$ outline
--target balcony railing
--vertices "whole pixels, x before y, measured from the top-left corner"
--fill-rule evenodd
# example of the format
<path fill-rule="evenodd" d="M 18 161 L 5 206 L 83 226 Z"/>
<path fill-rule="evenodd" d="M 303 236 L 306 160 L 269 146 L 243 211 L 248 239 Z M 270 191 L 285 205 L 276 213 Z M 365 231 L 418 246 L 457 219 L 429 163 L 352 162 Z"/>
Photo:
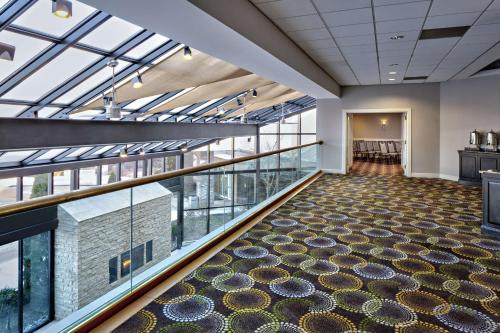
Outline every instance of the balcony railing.
<path fill-rule="evenodd" d="M 138 290 L 176 265 L 180 265 L 209 244 L 216 242 L 275 199 L 317 173 L 319 166 L 319 146 L 320 142 L 243 157 L 57 195 L 40 198 L 0 207 L 0 309 L 0 332 L 26 332 L 35 330 L 53 332 L 69 330 Z"/>

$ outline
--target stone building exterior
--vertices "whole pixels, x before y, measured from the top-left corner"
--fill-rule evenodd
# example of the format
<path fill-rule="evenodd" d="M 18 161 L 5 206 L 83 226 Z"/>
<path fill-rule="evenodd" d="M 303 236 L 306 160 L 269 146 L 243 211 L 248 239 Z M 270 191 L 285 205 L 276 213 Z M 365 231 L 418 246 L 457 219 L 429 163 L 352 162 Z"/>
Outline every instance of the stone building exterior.
<path fill-rule="evenodd" d="M 170 256 L 171 242 L 171 203 L 172 193 L 157 182 L 133 188 L 133 206 L 131 210 L 130 204 L 131 194 L 129 189 L 66 203 L 59 206 L 58 211 L 59 225 L 55 233 L 55 319 L 61 319 L 97 299 L 125 282 L 130 283 L 131 274 L 136 275 Z M 132 271 L 131 257 L 139 258 L 142 253 L 142 263 Z M 131 213 L 133 228 L 133 247 L 138 249 L 130 251 L 130 241 Z M 135 260 L 137 265 L 141 260 Z"/>

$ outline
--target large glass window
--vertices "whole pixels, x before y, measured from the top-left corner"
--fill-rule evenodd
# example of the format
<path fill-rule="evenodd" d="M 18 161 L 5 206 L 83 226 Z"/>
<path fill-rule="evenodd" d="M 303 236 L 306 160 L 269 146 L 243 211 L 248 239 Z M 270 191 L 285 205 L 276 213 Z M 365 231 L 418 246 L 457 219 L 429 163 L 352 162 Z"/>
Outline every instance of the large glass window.
<path fill-rule="evenodd" d="M 301 133 L 306 133 L 310 134 L 312 133 L 316 133 L 316 109 L 312 109 L 314 110 L 307 111 L 300 114 L 301 118 Z"/>
<path fill-rule="evenodd" d="M 125 162 L 121 164 L 121 180 L 129 180 L 134 178 L 135 176 L 136 161 L 132 161 L 130 162 Z"/>
<path fill-rule="evenodd" d="M 62 171 L 58 171 L 54 172 L 53 181 L 53 193 L 56 194 L 62 193 L 66 193 L 71 191 L 71 170 L 66 170 Z"/>
<path fill-rule="evenodd" d="M 17 178 L 3 178 L 5 179 L 0 179 L 0 205 L 3 205 L 12 203 L 16 201 L 16 200 Z"/>
<path fill-rule="evenodd" d="M 101 177 L 101 184 L 108 184 L 116 182 L 119 180 L 119 173 L 118 164 L 113 164 L 109 165 L 104 165 L 102 166 Z"/>
<path fill-rule="evenodd" d="M 107 51 L 111 51 L 128 39 L 137 33 L 142 30 L 140 27 L 116 17 L 112 17 L 80 40 L 81 43 L 103 49 Z"/>
<path fill-rule="evenodd" d="M 233 139 L 231 138 L 230 138 L 222 140 L 218 140 L 210 145 L 210 163 L 212 163 L 232 159 L 233 151 Z"/>
<path fill-rule="evenodd" d="M 79 188 L 81 189 L 95 186 L 97 185 L 98 169 L 97 167 L 89 167 L 87 168 L 83 168 L 79 169 Z"/>
<path fill-rule="evenodd" d="M 22 195 L 23 200 L 26 200 L 39 197 L 45 196 L 49 194 L 49 178 L 52 174 L 38 174 L 40 175 L 28 176 L 23 177 L 23 197 Z"/>
<path fill-rule="evenodd" d="M 265 135 L 260 135 L 260 152 L 266 152 L 275 150 L 279 149 L 278 135 L 274 134 L 267 134 Z"/>
<path fill-rule="evenodd" d="M 162 173 L 164 170 L 164 165 L 165 159 L 163 158 L 153 158 L 152 161 L 152 175 Z"/>
<path fill-rule="evenodd" d="M 0 246 L 0 318 L 0 332 L 18 332 L 18 327 L 19 308 L 18 303 L 18 276 L 19 254 L 19 244 L 17 241 Z"/>
<path fill-rule="evenodd" d="M 195 166 L 206 164 L 208 163 L 208 146 L 206 146 L 194 150 L 184 154 L 184 166 L 185 168 Z"/>
<path fill-rule="evenodd" d="M 169 156 L 165 157 L 165 170 L 167 171 L 171 171 L 176 170 L 177 164 L 177 156 Z"/>

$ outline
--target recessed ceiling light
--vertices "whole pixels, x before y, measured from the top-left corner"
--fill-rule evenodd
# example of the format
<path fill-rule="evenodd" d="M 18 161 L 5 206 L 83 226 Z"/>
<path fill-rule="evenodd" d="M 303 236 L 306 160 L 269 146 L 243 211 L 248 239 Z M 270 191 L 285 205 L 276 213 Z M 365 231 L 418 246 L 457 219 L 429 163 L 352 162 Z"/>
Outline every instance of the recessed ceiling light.
<path fill-rule="evenodd" d="M 393 35 L 395 36 L 391 36 L 390 39 L 393 40 L 399 40 L 404 38 L 406 36 L 402 35 Z"/>
<path fill-rule="evenodd" d="M 392 71 L 388 73 L 391 75 L 394 75 L 398 73 L 394 71 Z"/>
<path fill-rule="evenodd" d="M 392 78 L 387 79 L 390 81 L 394 81 L 396 79 Z"/>

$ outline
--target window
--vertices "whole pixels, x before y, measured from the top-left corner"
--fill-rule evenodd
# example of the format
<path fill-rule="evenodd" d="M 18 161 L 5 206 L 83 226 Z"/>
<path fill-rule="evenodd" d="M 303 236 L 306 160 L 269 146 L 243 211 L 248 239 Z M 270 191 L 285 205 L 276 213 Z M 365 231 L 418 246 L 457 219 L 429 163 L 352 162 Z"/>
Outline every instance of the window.
<path fill-rule="evenodd" d="M 56 194 L 62 193 L 66 193 L 71 191 L 71 170 L 66 170 L 62 171 L 58 171 L 54 172 L 53 177 L 53 193 Z"/>
<path fill-rule="evenodd" d="M 151 37 L 134 48 L 125 54 L 126 56 L 137 59 L 144 57 L 144 56 L 168 41 L 169 39 L 165 37 L 158 34 L 155 34 L 155 35 Z"/>
<path fill-rule="evenodd" d="M 134 174 L 135 174 L 136 161 L 132 161 L 130 162 L 125 162 L 121 164 L 121 180 L 129 180 L 135 178 Z"/>
<path fill-rule="evenodd" d="M 176 170 L 177 158 L 177 156 L 168 156 L 166 157 L 165 158 L 165 171 L 169 171 Z"/>
<path fill-rule="evenodd" d="M 142 30 L 140 27 L 116 17 L 112 17 L 106 21 L 80 40 L 81 43 L 100 48 L 107 51 L 111 51 L 128 39 L 135 35 L 137 33 Z"/>
<path fill-rule="evenodd" d="M 49 194 L 49 178 L 52 174 L 38 174 L 40 175 L 26 176 L 23 177 L 23 192 L 22 199 L 25 200 L 45 196 Z"/>
<path fill-rule="evenodd" d="M 127 251 L 121 254 L 121 278 L 126 276 L 132 272 L 138 269 L 144 265 L 144 243 L 132 249 L 132 259 L 130 256 L 130 251 Z"/>
<path fill-rule="evenodd" d="M 206 146 L 194 150 L 189 152 L 185 154 L 184 166 L 185 168 L 195 166 L 203 165 L 208 163 L 208 146 Z"/>
<path fill-rule="evenodd" d="M 90 187 L 95 186 L 97 185 L 97 181 L 98 171 L 97 167 L 89 167 L 87 168 L 81 168 L 79 171 L 79 188 L 81 189 Z"/>
<path fill-rule="evenodd" d="M 121 274 L 120 274 L 122 278 L 128 275 L 130 272 L 131 261 L 130 256 L 130 251 L 127 251 L 121 254 Z"/>
<path fill-rule="evenodd" d="M 316 109 L 312 109 L 314 110 L 307 111 L 300 114 L 301 118 L 301 133 L 305 133 L 309 134 L 316 133 Z"/>
<path fill-rule="evenodd" d="M 165 159 L 163 158 L 153 158 L 152 161 L 152 175 L 162 173 L 164 169 L 164 165 Z"/>
<path fill-rule="evenodd" d="M 109 282 L 110 284 L 116 281 L 117 281 L 118 277 L 118 268 L 117 270 L 118 264 L 118 259 L 119 258 L 115 257 L 109 260 Z"/>
<path fill-rule="evenodd" d="M 113 164 L 111 165 L 104 165 L 102 166 L 101 177 L 101 184 L 108 184 L 116 182 L 120 179 L 118 177 L 119 175 L 118 164 Z"/>
<path fill-rule="evenodd" d="M 18 115 L 23 110 L 27 108 L 26 106 L 20 105 L 19 105 L 0 104 L 0 117 L 14 117 Z M 0 65 L 0 72 L 2 68 Z"/>
<path fill-rule="evenodd" d="M 151 240 L 146 243 L 146 262 L 149 262 L 153 260 L 153 240 Z"/>
<path fill-rule="evenodd" d="M 222 140 L 218 140 L 210 145 L 210 163 L 212 163 L 227 160 L 232 159 L 233 149 L 233 139 L 231 138 L 230 138 Z"/>
<path fill-rule="evenodd" d="M 7 178 L 3 179 L 0 179 L 0 205 L 3 205 L 12 203 L 16 201 L 16 200 L 17 178 Z"/>

